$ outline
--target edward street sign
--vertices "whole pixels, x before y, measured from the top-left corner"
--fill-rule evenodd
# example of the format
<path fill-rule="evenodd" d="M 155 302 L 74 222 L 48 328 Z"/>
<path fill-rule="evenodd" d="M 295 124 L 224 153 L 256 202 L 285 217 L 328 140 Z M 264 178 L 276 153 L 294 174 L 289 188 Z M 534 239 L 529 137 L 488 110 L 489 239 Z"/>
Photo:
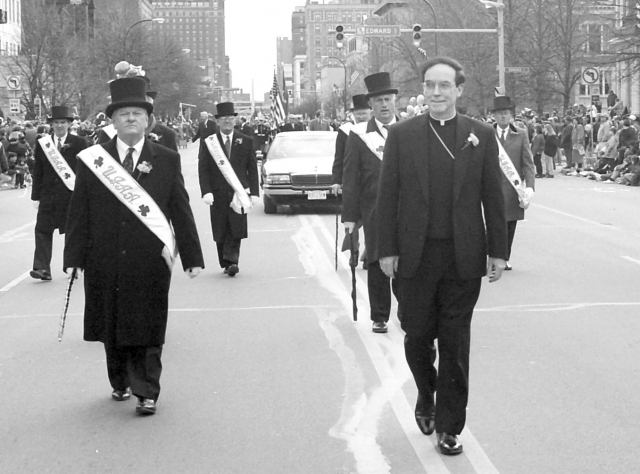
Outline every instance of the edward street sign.
<path fill-rule="evenodd" d="M 400 26 L 394 25 L 386 25 L 382 26 L 356 26 L 356 35 L 360 36 L 377 37 L 391 37 L 395 36 L 397 37 L 401 36 L 401 30 Z"/>

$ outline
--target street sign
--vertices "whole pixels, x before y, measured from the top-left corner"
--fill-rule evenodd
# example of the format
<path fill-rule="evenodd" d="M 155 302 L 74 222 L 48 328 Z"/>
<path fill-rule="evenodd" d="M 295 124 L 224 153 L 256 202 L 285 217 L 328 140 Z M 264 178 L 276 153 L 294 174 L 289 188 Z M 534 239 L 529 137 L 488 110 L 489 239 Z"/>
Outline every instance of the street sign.
<path fill-rule="evenodd" d="M 504 67 L 505 73 L 523 73 L 527 74 L 530 73 L 530 67 Z"/>
<path fill-rule="evenodd" d="M 401 36 L 401 30 L 400 26 L 394 25 L 385 25 L 381 26 L 356 26 L 356 35 L 360 36 L 375 37 L 391 37 L 395 36 L 397 37 Z"/>
<path fill-rule="evenodd" d="M 18 114 L 20 111 L 20 100 L 18 99 L 10 99 L 10 113 L 13 114 Z"/>
<path fill-rule="evenodd" d="M 594 84 L 598 83 L 600 76 L 599 71 L 593 67 L 584 68 L 582 72 L 582 78 L 583 84 Z"/>
<path fill-rule="evenodd" d="M 13 90 L 17 90 L 20 88 L 21 82 L 20 77 L 13 75 L 12 76 L 8 76 L 6 81 L 8 89 Z"/>

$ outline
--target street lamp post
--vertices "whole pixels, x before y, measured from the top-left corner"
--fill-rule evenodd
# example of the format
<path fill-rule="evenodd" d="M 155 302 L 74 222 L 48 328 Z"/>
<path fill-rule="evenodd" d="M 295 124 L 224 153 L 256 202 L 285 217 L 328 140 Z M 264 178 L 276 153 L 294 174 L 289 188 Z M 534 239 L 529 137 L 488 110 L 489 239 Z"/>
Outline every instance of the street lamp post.
<path fill-rule="evenodd" d="M 336 57 L 330 56 L 326 56 L 327 59 L 332 59 L 336 60 L 340 62 L 343 68 L 344 72 L 344 76 L 343 99 L 343 104 L 345 117 L 346 119 L 347 113 L 347 78 L 347 67 L 345 62 L 341 59 Z"/>
<path fill-rule="evenodd" d="M 123 38 L 123 58 L 126 58 L 127 48 L 126 43 L 127 45 L 127 38 L 131 30 L 137 25 L 146 22 L 153 22 L 161 24 L 165 22 L 165 18 L 156 17 L 158 18 L 148 19 L 143 19 L 136 22 L 131 25 L 127 30 Z"/>
<path fill-rule="evenodd" d="M 499 86 L 500 94 L 502 95 L 506 94 L 505 71 L 505 58 L 504 35 L 504 7 L 503 0 L 498 0 L 494 1 L 488 0 L 478 0 L 484 4 L 486 8 L 496 8 L 497 12 L 498 31 L 498 49 L 499 59 L 498 63 L 499 81 Z"/>
<path fill-rule="evenodd" d="M 434 29 L 438 29 L 437 22 L 437 16 L 435 10 L 429 0 L 423 0 L 426 5 L 431 9 L 434 19 Z M 438 49 L 437 32 L 434 31 L 434 40 L 435 54 L 437 57 L 438 53 Z"/>

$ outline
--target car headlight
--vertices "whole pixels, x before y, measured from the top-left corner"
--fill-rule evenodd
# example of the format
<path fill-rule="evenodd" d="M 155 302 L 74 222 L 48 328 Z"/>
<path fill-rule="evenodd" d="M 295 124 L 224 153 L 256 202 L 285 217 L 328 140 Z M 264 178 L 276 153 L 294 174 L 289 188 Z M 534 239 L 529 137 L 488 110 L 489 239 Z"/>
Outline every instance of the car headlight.
<path fill-rule="evenodd" d="M 271 185 L 286 184 L 290 184 L 291 182 L 290 175 L 286 174 L 271 174 L 266 177 L 266 183 Z"/>

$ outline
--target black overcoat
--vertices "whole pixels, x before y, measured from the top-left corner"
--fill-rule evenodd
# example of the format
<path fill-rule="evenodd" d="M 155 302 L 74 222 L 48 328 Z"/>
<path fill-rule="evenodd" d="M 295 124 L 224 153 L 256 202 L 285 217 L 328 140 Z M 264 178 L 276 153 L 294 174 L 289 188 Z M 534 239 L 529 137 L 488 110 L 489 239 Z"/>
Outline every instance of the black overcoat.
<path fill-rule="evenodd" d="M 60 234 L 64 234 L 69 203 L 72 193 L 65 185 L 56 172 L 47 158 L 38 141 L 36 145 L 34 171 L 32 176 L 33 182 L 31 197 L 32 201 L 39 201 L 36 225 L 36 231 L 51 232 L 58 228 Z M 75 171 L 77 154 L 88 146 L 83 138 L 68 133 L 62 148 L 61 154 L 71 169 Z M 54 143 L 57 143 L 54 136 Z"/>
<path fill-rule="evenodd" d="M 343 125 L 339 128 L 336 140 L 334 160 L 332 168 L 332 184 L 342 184 L 343 180 L 344 158 L 348 137 L 352 124 L 348 122 L 349 123 Z"/>
<path fill-rule="evenodd" d="M 227 182 L 212 157 L 204 141 L 201 141 L 198 166 L 200 187 L 202 196 L 211 192 L 214 197 L 214 202 L 210 209 L 211 222 L 214 240 L 218 243 L 223 243 L 226 235 L 230 233 L 233 238 L 240 239 L 247 238 L 248 234 L 247 215 L 237 213 L 230 208 L 234 193 L 233 189 Z M 241 134 L 234 130 L 232 137 L 231 156 L 229 160 L 239 180 L 244 188 L 249 190 L 251 196 L 259 197 L 259 186 L 257 165 L 252 137 Z M 217 137 L 223 151 L 226 156 L 226 150 L 219 131 Z"/>
<path fill-rule="evenodd" d="M 82 161 L 78 159 L 76 187 L 70 203 L 64 255 L 64 268 L 77 267 L 84 269 L 85 304 L 84 325 L 84 339 L 123 346 L 153 346 L 164 344 L 168 312 L 168 297 L 171 273 L 161 254 L 164 244 L 123 204 L 108 190 Z M 173 226 L 183 269 L 205 266 L 195 223 L 181 171 L 179 154 L 146 139 L 137 164 L 147 161 L 152 167 L 149 173 L 133 172 L 139 183 L 155 201 Z M 101 146 L 120 163 L 115 138 Z"/>
<path fill-rule="evenodd" d="M 344 157 L 342 199 L 343 199 L 342 222 L 358 222 L 362 220 L 365 236 L 365 242 L 367 250 L 367 258 L 369 263 L 377 261 L 377 234 L 375 226 L 375 212 L 380 170 L 382 161 L 365 143 L 356 132 L 352 129 L 347 141 Z M 366 133 L 377 133 L 382 136 L 373 117 L 366 124 Z M 365 125 L 360 123 L 356 127 Z"/>
<path fill-rule="evenodd" d="M 491 126 L 458 114 L 457 121 L 454 173 L 453 234 L 457 270 L 460 278 L 467 280 L 480 278 L 486 274 L 487 256 L 505 259 L 507 248 L 507 234 L 504 196 L 502 190 L 502 172 L 499 167 L 497 138 Z M 403 278 L 413 277 L 420 263 L 423 250 L 428 251 L 425 244 L 429 219 L 429 167 L 427 162 L 429 146 L 427 130 L 429 114 L 425 114 L 391 126 L 384 150 L 377 202 L 376 228 L 378 233 L 378 257 L 399 256 L 398 275 Z M 475 146 L 468 142 L 471 132 L 479 139 Z"/>

